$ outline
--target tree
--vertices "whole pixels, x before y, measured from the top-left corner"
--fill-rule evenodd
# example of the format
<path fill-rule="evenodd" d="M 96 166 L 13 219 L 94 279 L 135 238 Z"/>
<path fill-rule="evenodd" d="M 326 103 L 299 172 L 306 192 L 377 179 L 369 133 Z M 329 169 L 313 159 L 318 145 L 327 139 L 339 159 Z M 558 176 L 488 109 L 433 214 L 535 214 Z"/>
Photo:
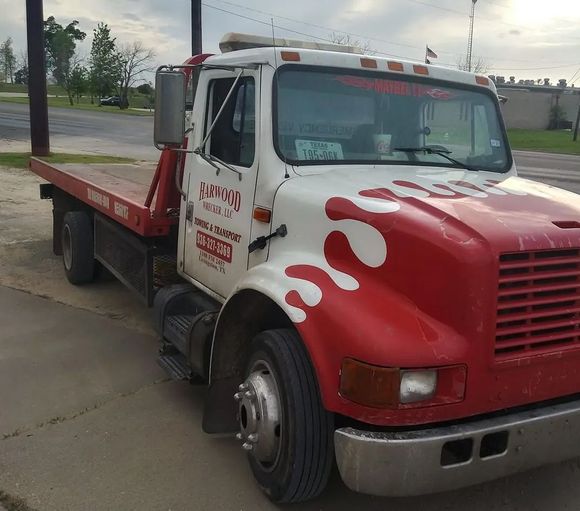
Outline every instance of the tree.
<path fill-rule="evenodd" d="M 25 67 L 21 67 L 17 69 L 14 75 L 14 84 L 28 85 L 28 68 L 27 66 Z"/>
<path fill-rule="evenodd" d="M 76 42 L 85 40 L 86 33 L 77 28 L 78 21 L 74 20 L 65 27 L 57 23 L 54 16 L 50 16 L 44 23 L 44 28 L 45 46 L 47 62 L 47 69 L 51 71 L 54 78 L 58 84 L 64 87 L 66 81 L 70 76 L 72 69 L 72 62 L 75 57 L 76 47 Z"/>
<path fill-rule="evenodd" d="M 13 41 L 11 37 L 8 37 L 0 46 L 0 73 L 4 76 L 4 81 L 14 83 L 14 74 L 16 66 L 16 58 L 14 54 L 13 46 Z"/>
<path fill-rule="evenodd" d="M 340 33 L 332 32 L 329 36 L 330 41 L 335 44 L 354 47 L 355 48 L 361 50 L 363 54 L 369 55 L 373 55 L 376 53 L 371 47 L 369 41 L 363 42 L 360 40 L 352 38 L 349 34 L 344 34 Z"/>
<path fill-rule="evenodd" d="M 116 39 L 111 37 L 111 33 L 108 25 L 100 22 L 98 26 L 94 31 L 94 36 L 92 44 L 89 62 L 90 66 L 89 77 L 91 92 L 98 97 L 106 97 L 113 91 L 119 82 L 121 77 L 121 67 L 120 57 L 116 45 Z"/>
<path fill-rule="evenodd" d="M 86 68 L 79 64 L 79 65 L 73 67 L 71 71 L 68 83 L 70 89 L 72 94 L 76 97 L 76 101 L 78 105 L 81 96 L 86 93 L 89 88 L 88 72 Z"/>
<path fill-rule="evenodd" d="M 27 85 L 29 80 L 28 61 L 27 53 L 23 51 L 20 56 L 17 62 L 16 66 L 17 68 L 14 75 L 14 83 L 18 84 Z"/>
<path fill-rule="evenodd" d="M 153 94 L 153 88 L 150 83 L 146 83 L 142 84 L 137 87 L 137 91 L 141 94 L 145 95 L 150 96 Z"/>
<path fill-rule="evenodd" d="M 142 43 L 138 41 L 124 46 L 119 51 L 121 68 L 121 74 L 118 87 L 119 91 L 121 109 L 127 109 L 129 105 L 128 96 L 130 88 L 134 87 L 137 82 L 141 81 L 144 73 L 153 69 L 153 61 L 155 57 L 155 52 L 151 49 L 145 48 Z"/>
<path fill-rule="evenodd" d="M 70 59 L 67 66 L 62 69 L 62 73 L 59 76 L 59 85 L 61 85 L 66 92 L 71 106 L 74 105 L 74 97 L 77 96 L 77 104 L 81 94 L 85 92 L 87 88 L 87 81 L 86 77 L 87 73 L 86 69 L 82 65 L 82 60 L 75 54 Z"/>
<path fill-rule="evenodd" d="M 459 70 L 468 71 L 474 73 L 482 74 L 486 74 L 489 70 L 491 66 L 489 64 L 483 57 L 472 57 L 471 68 L 470 70 L 466 58 L 460 57 L 457 61 L 457 67 Z"/>

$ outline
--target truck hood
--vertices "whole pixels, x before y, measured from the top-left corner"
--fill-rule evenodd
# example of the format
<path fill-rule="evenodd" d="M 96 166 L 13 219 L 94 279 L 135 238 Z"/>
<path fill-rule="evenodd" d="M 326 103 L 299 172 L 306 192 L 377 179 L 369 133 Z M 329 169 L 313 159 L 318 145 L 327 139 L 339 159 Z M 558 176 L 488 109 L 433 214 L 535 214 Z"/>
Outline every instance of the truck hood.
<path fill-rule="evenodd" d="M 564 372 L 560 345 L 541 347 L 553 363 L 536 368 L 531 364 L 528 350 L 512 352 L 498 352 L 497 327 L 507 317 L 507 330 L 537 329 L 536 323 L 508 323 L 523 314 L 519 304 L 514 310 L 507 301 L 508 316 L 500 316 L 499 300 L 508 295 L 518 302 L 526 298 L 529 289 L 543 293 L 538 300 L 551 300 L 552 287 L 547 292 L 533 279 L 537 260 L 555 257 L 542 278 L 556 280 L 555 289 L 562 283 L 559 275 L 565 275 L 565 286 L 577 273 L 580 250 L 580 196 L 509 174 L 501 174 L 443 169 L 387 166 L 374 168 L 335 168 L 325 173 L 288 179 L 279 189 L 274 202 L 273 228 L 285 223 L 288 235 L 271 239 L 267 262 L 250 270 L 256 274 L 256 286 L 274 299 L 287 313 L 307 345 L 318 374 L 326 408 L 373 424 L 420 423 L 473 415 L 577 392 L 577 372 Z M 338 394 L 336 384 L 345 357 L 384 367 L 415 368 L 467 366 L 467 394 L 463 403 L 393 411 L 358 407 Z M 521 274 L 513 275 L 515 266 L 525 271 L 523 293 L 518 293 Z M 461 380 L 440 383 L 452 389 L 461 388 Z M 499 364 L 517 364 L 518 370 L 506 371 Z M 556 326 L 563 322 L 556 307 Z M 544 308 L 533 313 L 543 315 Z"/>
<path fill-rule="evenodd" d="M 464 334 L 478 330 L 484 322 L 495 322 L 492 316 L 456 314 L 470 302 L 469 308 L 494 313 L 501 254 L 572 248 L 580 248 L 580 196 L 546 185 L 517 177 L 514 173 L 504 174 L 423 167 L 385 167 L 372 168 L 339 167 L 324 173 L 290 179 L 280 187 L 275 200 L 273 221 L 275 226 L 286 223 L 288 234 L 284 241 L 271 243 L 269 260 L 283 269 L 289 288 L 283 291 L 285 301 L 291 304 L 294 322 L 304 321 L 311 307 L 320 303 L 322 295 L 334 296 L 342 291 L 353 292 L 369 303 L 373 300 L 384 300 L 385 289 L 396 293 L 395 301 L 402 298 L 428 315 Z"/>
<path fill-rule="evenodd" d="M 440 169 L 425 167 L 411 168 L 381 167 L 372 169 L 340 168 L 314 176 L 304 177 L 302 185 L 310 190 L 338 190 L 336 195 L 358 201 L 364 198 L 395 201 L 403 211 L 416 216 L 415 226 L 419 229 L 429 223 L 436 222 L 441 226 L 441 234 L 445 235 L 445 224 L 453 221 L 460 222 L 464 229 L 488 241 L 495 251 L 504 252 L 568 247 L 580 245 L 580 196 L 571 192 L 519 177 L 512 173 L 507 174 Z"/>

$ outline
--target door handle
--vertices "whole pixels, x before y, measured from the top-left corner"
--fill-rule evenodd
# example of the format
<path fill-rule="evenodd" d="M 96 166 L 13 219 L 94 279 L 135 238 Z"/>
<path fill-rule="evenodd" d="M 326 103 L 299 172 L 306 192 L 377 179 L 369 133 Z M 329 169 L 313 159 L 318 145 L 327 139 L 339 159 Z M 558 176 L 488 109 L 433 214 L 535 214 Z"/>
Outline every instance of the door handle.
<path fill-rule="evenodd" d="M 186 219 L 188 222 L 192 222 L 194 217 L 194 203 L 190 202 L 187 203 L 186 212 Z"/>

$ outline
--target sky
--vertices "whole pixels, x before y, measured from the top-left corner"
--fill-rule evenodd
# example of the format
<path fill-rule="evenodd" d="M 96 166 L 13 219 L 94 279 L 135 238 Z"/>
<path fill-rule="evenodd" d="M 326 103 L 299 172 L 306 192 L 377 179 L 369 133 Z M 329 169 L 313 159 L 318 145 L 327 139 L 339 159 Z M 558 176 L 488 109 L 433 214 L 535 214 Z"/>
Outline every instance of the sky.
<path fill-rule="evenodd" d="M 423 60 L 426 44 L 440 56 L 433 64 L 456 66 L 458 60 L 466 56 L 471 0 L 309 0 L 203 0 L 203 51 L 214 53 L 219 52 L 218 43 L 224 33 L 232 31 L 272 36 L 271 18 L 274 22 L 276 36 L 319 41 L 329 39 L 332 33 L 350 34 L 352 39 L 367 43 L 376 55 Z M 580 87 L 580 0 L 476 0 L 473 56 L 481 57 L 488 67 L 488 73 L 519 79 L 564 78 Z M 78 47 L 81 55 L 89 55 L 92 32 L 99 21 L 107 23 L 120 44 L 140 41 L 155 51 L 157 64 L 181 63 L 191 52 L 190 31 L 190 0 L 44 0 L 44 16 L 54 15 L 59 23 L 65 25 L 74 19 L 79 21 L 79 27 L 87 33 L 87 40 Z M 0 0 L 0 41 L 12 36 L 17 54 L 26 49 L 25 0 Z"/>

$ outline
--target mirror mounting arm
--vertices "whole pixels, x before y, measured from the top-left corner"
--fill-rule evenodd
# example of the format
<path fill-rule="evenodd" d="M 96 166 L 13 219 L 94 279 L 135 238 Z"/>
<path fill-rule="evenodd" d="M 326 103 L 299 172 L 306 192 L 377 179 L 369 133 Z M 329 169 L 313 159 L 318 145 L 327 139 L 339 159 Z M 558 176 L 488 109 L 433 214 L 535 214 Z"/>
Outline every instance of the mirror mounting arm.
<path fill-rule="evenodd" d="M 196 148 L 193 152 L 201 157 L 205 161 L 209 164 L 216 169 L 216 175 L 218 175 L 222 169 L 216 163 L 216 162 L 220 164 L 225 168 L 229 170 L 238 175 L 240 182 L 242 179 L 242 173 L 238 170 L 232 166 L 220 159 L 212 155 L 207 154 L 202 151 L 201 152 L 201 148 Z"/>

